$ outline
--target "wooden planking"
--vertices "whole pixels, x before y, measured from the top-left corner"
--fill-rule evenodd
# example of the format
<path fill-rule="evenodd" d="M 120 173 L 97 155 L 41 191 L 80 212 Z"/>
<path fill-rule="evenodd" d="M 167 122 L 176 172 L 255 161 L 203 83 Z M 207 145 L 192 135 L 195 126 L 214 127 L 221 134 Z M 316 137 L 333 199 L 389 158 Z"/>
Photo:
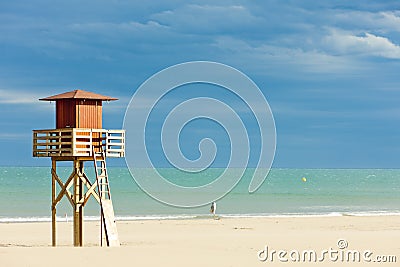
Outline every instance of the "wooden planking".
<path fill-rule="evenodd" d="M 81 100 L 77 101 L 77 111 L 78 109 L 77 118 L 77 127 L 80 128 L 90 128 L 101 129 L 102 127 L 102 101 L 96 100 Z"/>

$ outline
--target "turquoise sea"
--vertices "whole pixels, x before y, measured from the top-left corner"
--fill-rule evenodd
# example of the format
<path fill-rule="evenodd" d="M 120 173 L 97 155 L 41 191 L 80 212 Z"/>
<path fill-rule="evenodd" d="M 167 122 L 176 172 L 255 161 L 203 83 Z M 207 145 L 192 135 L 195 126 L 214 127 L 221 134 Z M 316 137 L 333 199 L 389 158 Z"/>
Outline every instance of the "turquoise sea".
<path fill-rule="evenodd" d="M 279 216 L 312 216 L 355 215 L 360 216 L 373 214 L 377 215 L 400 214 L 400 169 L 272 169 L 263 185 L 254 194 L 249 194 L 247 190 L 251 177 L 251 171 L 247 172 L 237 186 L 227 195 L 217 202 L 217 213 L 222 217 Z M 50 221 L 51 189 L 51 171 L 49 167 L 0 167 L 0 222 L 29 221 Z M 176 208 L 161 203 L 148 196 L 136 185 L 127 168 L 112 167 L 108 169 L 114 209 L 117 220 L 163 219 L 178 218 L 200 218 L 209 216 L 209 206 L 194 208 Z M 199 180 L 188 179 L 184 174 L 168 169 L 160 169 L 161 173 L 171 174 L 176 183 L 181 183 L 187 186 L 199 184 Z M 97 219 L 99 215 L 99 207 L 92 198 L 85 207 L 85 220 Z M 58 220 L 71 219 L 72 209 L 65 197 L 58 207 Z M 71 171 L 69 167 L 61 167 L 58 173 L 66 179 Z M 208 173 L 221 173 L 221 169 L 210 169 Z M 93 170 L 88 168 L 89 177 Z M 143 175 L 147 174 L 144 168 Z M 303 181 L 304 176 L 307 180 Z"/>

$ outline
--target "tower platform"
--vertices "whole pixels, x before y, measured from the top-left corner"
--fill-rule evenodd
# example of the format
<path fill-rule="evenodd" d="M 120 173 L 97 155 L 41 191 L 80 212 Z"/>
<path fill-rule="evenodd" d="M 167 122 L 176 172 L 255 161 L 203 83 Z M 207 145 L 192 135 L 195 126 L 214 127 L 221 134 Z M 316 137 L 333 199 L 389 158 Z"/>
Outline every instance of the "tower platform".
<path fill-rule="evenodd" d="M 33 130 L 33 157 L 53 157 L 60 161 L 64 160 L 66 161 L 75 160 L 78 156 L 81 161 L 93 161 L 93 151 L 96 152 L 104 151 L 106 157 L 113 157 L 115 158 L 124 157 L 125 151 L 125 130 L 110 130 L 100 129 L 78 128 L 65 128 L 61 129 Z"/>

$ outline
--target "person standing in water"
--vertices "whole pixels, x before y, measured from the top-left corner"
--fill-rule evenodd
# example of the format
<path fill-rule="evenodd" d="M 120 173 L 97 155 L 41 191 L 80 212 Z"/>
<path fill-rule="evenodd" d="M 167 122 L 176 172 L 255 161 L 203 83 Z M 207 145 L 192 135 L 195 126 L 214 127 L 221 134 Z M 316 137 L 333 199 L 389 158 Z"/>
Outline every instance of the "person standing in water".
<path fill-rule="evenodd" d="M 214 219 L 216 218 L 216 202 L 212 202 L 210 209 L 210 211 L 213 215 Z"/>

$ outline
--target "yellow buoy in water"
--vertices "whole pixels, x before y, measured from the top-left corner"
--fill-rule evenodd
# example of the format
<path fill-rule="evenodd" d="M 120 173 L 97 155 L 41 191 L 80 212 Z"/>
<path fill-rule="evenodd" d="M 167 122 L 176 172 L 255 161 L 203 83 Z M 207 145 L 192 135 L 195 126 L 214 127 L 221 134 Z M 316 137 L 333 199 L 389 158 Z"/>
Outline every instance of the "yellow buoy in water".
<path fill-rule="evenodd" d="M 303 177 L 302 180 L 304 182 L 308 181 L 307 180 L 306 177 Z"/>

